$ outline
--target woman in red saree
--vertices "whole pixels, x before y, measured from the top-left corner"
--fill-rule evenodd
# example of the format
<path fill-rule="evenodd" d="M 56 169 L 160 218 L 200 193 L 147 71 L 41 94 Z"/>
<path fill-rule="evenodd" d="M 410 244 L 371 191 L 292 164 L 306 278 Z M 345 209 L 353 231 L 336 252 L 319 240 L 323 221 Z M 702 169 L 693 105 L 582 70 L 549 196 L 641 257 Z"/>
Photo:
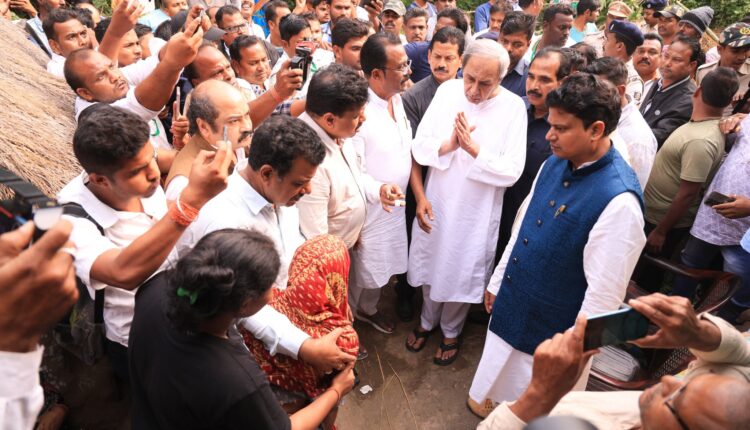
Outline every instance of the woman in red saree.
<path fill-rule="evenodd" d="M 307 241 L 297 249 L 289 267 L 289 279 L 287 289 L 283 291 L 275 290 L 270 305 L 289 318 L 294 325 L 314 338 L 319 338 L 338 328 L 343 328 L 344 332 L 338 339 L 337 344 L 343 352 L 356 356 L 359 348 L 359 340 L 352 326 L 352 315 L 347 302 L 348 278 L 350 263 L 348 250 L 342 240 L 332 235 L 323 235 Z M 310 365 L 281 354 L 271 356 L 263 344 L 248 333 L 243 332 L 245 342 L 269 380 L 283 407 L 290 413 L 325 391 L 330 385 L 331 375 L 322 374 Z"/>

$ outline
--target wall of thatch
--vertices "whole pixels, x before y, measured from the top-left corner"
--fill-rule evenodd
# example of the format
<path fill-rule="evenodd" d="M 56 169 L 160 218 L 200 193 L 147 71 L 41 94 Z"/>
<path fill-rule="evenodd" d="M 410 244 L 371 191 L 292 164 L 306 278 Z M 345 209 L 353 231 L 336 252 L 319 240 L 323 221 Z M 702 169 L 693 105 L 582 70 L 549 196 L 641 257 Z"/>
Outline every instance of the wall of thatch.
<path fill-rule="evenodd" d="M 36 185 L 48 195 L 53 196 L 69 181 L 81 171 L 72 150 L 72 138 L 75 127 L 73 107 L 74 103 L 73 93 L 64 81 L 54 77 L 46 72 L 47 57 L 42 50 L 26 39 L 24 28 L 0 18 L 0 38 L 2 45 L 0 49 L 0 164 Z"/>

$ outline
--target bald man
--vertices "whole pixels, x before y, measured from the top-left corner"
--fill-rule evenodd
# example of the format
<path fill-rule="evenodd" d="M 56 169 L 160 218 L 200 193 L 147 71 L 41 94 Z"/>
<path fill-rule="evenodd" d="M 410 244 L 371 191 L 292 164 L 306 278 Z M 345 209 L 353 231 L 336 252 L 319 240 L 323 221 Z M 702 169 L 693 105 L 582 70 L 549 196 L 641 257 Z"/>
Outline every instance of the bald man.
<path fill-rule="evenodd" d="M 165 182 L 166 195 L 168 200 L 175 200 L 188 183 L 188 177 L 194 160 L 202 150 L 215 152 L 218 147 L 217 142 L 224 140 L 224 130 L 226 126 L 226 140 L 231 142 L 232 148 L 235 153 L 233 161 L 230 165 L 230 173 L 237 160 L 245 158 L 245 148 L 249 145 L 253 127 L 249 106 L 245 98 L 238 88 L 225 81 L 217 79 L 209 79 L 197 86 L 191 93 L 191 98 L 187 112 L 189 127 L 190 140 L 175 158 Z"/>

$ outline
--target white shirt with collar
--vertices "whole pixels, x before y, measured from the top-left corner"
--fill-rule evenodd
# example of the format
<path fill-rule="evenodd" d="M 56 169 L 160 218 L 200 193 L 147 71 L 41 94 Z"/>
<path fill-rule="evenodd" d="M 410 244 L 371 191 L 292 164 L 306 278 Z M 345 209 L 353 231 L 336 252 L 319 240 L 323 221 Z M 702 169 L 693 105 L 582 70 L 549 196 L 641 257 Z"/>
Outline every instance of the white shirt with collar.
<path fill-rule="evenodd" d="M 644 190 L 653 165 L 658 145 L 655 137 L 649 126 L 638 109 L 634 101 L 630 101 L 623 109 L 616 129 L 610 137 L 618 150 L 623 146 L 627 149 L 629 160 L 627 160 L 635 172 L 641 185 L 641 189 Z"/>
<path fill-rule="evenodd" d="M 130 291 L 108 285 L 91 278 L 90 274 L 92 266 L 98 257 L 110 250 L 126 247 L 153 227 L 167 212 L 167 201 L 160 186 L 151 197 L 141 199 L 144 212 L 128 212 L 118 211 L 108 206 L 97 198 L 86 186 L 87 175 L 85 172 L 75 178 L 62 189 L 58 195 L 58 200 L 62 203 L 72 202 L 77 203 L 104 229 L 104 236 L 89 219 L 63 215 L 74 226 L 69 240 L 75 244 L 76 250 L 74 265 L 77 275 L 88 288 L 90 294 L 93 300 L 95 290 L 106 289 L 104 305 L 104 319 L 107 339 L 117 342 L 127 347 L 134 309 L 136 289 Z M 154 274 L 164 270 L 170 261 L 174 260 L 174 250 Z"/>
<path fill-rule="evenodd" d="M 389 102 L 381 98 L 369 88 L 369 100 L 365 108 L 366 120 L 352 140 L 364 172 L 381 182 L 397 184 L 405 193 L 409 180 L 412 166 L 411 147 L 412 136 L 411 127 L 405 112 L 401 96 L 397 93 L 390 100 L 395 119 L 389 113 Z M 385 286 L 392 275 L 406 272 L 408 259 L 405 207 L 393 207 L 391 213 L 384 211 L 379 201 L 368 203 L 366 217 L 357 246 L 352 249 L 351 263 L 352 267 L 350 281 L 353 286 L 372 289 Z"/>
<path fill-rule="evenodd" d="M 0 429 L 14 430 L 19 429 L 33 429 L 38 415 L 44 403 L 44 396 L 39 377 L 40 364 L 42 360 L 43 348 L 39 346 L 33 351 L 23 353 L 0 351 Z"/>
<path fill-rule="evenodd" d="M 226 228 L 233 228 L 259 231 L 265 234 L 273 240 L 281 259 L 281 264 L 275 287 L 285 290 L 288 279 L 288 268 L 295 251 L 305 240 L 300 231 L 298 210 L 295 206 L 289 207 L 283 206 L 275 207 L 262 196 L 239 174 L 247 165 L 247 159 L 239 162 L 235 171 L 228 179 L 227 188 L 208 202 L 201 210 L 197 219 L 185 232 L 175 247 L 179 256 L 184 255 L 202 238 L 212 232 Z M 242 320 L 241 324 L 266 346 L 272 355 L 280 352 L 296 358 L 302 343 L 310 337 L 291 323 L 288 318 L 266 304 L 259 312 L 248 318 Z"/>
<path fill-rule="evenodd" d="M 340 145 L 323 130 L 307 113 L 303 113 L 299 118 L 312 127 L 323 142 L 326 149 L 326 157 L 318 167 L 317 171 L 311 182 L 313 192 L 301 198 L 297 204 L 300 214 L 300 226 L 305 237 L 310 238 L 325 234 L 332 234 L 342 239 L 349 248 L 353 247 L 358 239 L 365 220 L 367 203 L 379 201 L 381 183 L 367 174 L 363 174 L 359 158 L 350 139 L 344 139 Z"/>
<path fill-rule="evenodd" d="M 48 73 L 59 78 L 64 79 L 64 66 L 66 58 L 53 52 L 50 60 L 47 64 L 46 68 Z"/>
<path fill-rule="evenodd" d="M 151 110 L 141 105 L 134 93 L 135 87 L 145 80 L 153 71 L 159 63 L 158 55 L 154 54 L 144 60 L 140 60 L 132 64 L 119 69 L 127 81 L 130 87 L 125 97 L 114 102 L 111 105 L 122 108 L 136 114 L 144 120 L 148 122 L 157 117 L 160 112 Z M 88 107 L 96 103 L 87 101 L 77 96 L 75 102 L 75 116 L 77 120 L 81 112 Z"/>

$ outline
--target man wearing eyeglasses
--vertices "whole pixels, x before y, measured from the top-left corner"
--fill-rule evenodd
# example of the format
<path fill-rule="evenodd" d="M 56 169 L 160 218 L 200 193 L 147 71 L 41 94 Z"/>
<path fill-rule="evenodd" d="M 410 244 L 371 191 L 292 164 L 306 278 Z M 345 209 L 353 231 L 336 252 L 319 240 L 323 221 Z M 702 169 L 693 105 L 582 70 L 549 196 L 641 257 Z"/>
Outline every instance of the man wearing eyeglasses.
<path fill-rule="evenodd" d="M 388 31 L 370 36 L 362 47 L 361 60 L 362 69 L 369 83 L 369 98 L 365 108 L 366 120 L 352 140 L 364 170 L 379 182 L 397 184 L 394 198 L 402 199 L 412 173 L 411 142 L 412 132 L 400 95 L 410 75 L 410 62 L 398 36 Z M 349 302 L 355 317 L 371 325 L 379 331 L 389 334 L 394 331 L 394 323 L 377 310 L 382 287 L 388 284 L 391 277 L 406 272 L 408 257 L 405 212 L 404 204 L 387 211 L 380 210 L 381 202 L 370 202 L 368 206 L 364 223 L 357 245 L 352 250 L 352 267 L 349 288 Z"/>
<path fill-rule="evenodd" d="M 661 382 L 643 391 L 590 392 L 584 391 L 570 391 L 589 359 L 597 350 L 583 352 L 583 336 L 587 320 L 582 314 L 576 321 L 575 327 L 544 342 L 535 350 L 531 384 L 516 402 L 503 402 L 478 426 L 478 430 L 502 429 L 507 430 L 522 429 L 526 423 L 545 415 L 571 415 L 586 419 L 599 429 L 631 429 L 636 428 L 673 430 L 706 429 L 750 429 L 750 345 L 745 336 L 724 320 L 707 313 L 696 315 L 689 300 L 681 297 L 668 297 L 657 293 L 629 301 L 630 305 L 660 328 L 658 332 L 633 342 L 638 346 L 646 348 L 674 348 L 687 347 L 697 359 L 690 364 L 684 377 L 664 376 Z"/>
<path fill-rule="evenodd" d="M 247 21 L 243 16 L 241 11 L 234 6 L 228 5 L 220 8 L 216 14 L 216 23 L 219 28 L 224 31 L 219 49 L 226 57 L 230 57 L 230 47 L 234 40 L 241 35 L 254 35 L 262 40 L 270 63 L 270 67 L 273 67 L 279 59 L 279 55 L 276 49 L 270 43 L 263 39 L 263 32 L 256 24 Z"/>

